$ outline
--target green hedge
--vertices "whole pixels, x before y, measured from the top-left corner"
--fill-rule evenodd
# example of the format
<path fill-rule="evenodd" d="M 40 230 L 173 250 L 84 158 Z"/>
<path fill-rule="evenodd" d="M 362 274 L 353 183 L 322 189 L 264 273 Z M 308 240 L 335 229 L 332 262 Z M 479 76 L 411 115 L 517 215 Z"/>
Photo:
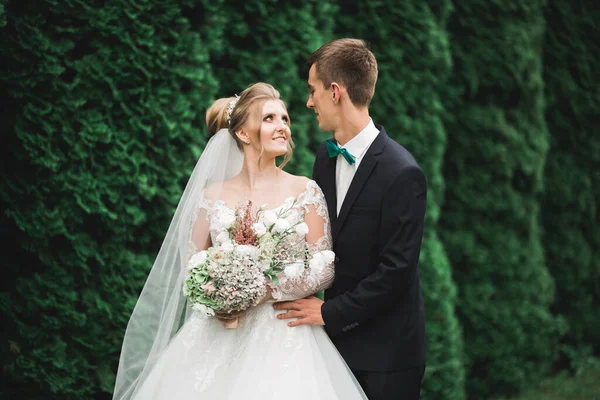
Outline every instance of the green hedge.
<path fill-rule="evenodd" d="M 212 98 L 218 86 L 208 62 L 211 48 L 219 43 L 204 40 L 210 36 L 191 29 L 186 15 L 201 12 L 205 17 L 201 26 L 213 35 L 224 27 L 211 19 L 213 8 L 220 8 L 219 2 L 207 1 L 208 7 L 190 1 L 134 3 L 123 1 L 92 5 L 88 0 L 66 0 L 59 3 L 9 3 L 6 9 L 6 24 L 0 31 L 2 118 L 6 141 L 0 150 L 3 164 L 0 198 L 2 211 L 2 238 L 10 250 L 3 259 L 4 273 L 0 303 L 3 320 L 3 376 L 11 387 L 3 385 L 2 396 L 23 399 L 87 399 L 102 391 L 111 393 L 124 328 L 166 230 L 182 188 L 205 141 L 202 131 L 204 112 L 200 107 Z"/>
<path fill-rule="evenodd" d="M 437 232 L 437 224 L 444 193 L 444 179 L 441 168 L 446 147 L 446 134 L 442 118 L 444 111 L 440 95 L 451 73 L 451 60 L 449 39 L 445 26 L 452 9 L 450 1 L 444 0 L 428 3 L 417 1 L 404 1 L 400 6 L 394 1 L 373 2 L 369 1 L 340 2 L 341 14 L 336 29 L 337 35 L 364 38 L 378 59 L 379 77 L 374 98 L 370 108 L 373 120 L 383 125 L 390 136 L 409 150 L 424 170 L 428 179 L 428 206 L 426 218 L 426 227 L 420 261 L 421 280 L 425 299 L 427 346 L 427 366 L 422 393 L 423 399 L 464 399 L 465 374 L 462 359 L 463 346 L 460 327 L 455 312 L 456 288 L 452 280 L 449 262 Z M 358 24 L 356 15 L 361 16 Z"/>
<path fill-rule="evenodd" d="M 446 95 L 449 108 L 446 118 L 448 141 L 444 169 L 447 191 L 441 219 L 443 241 L 450 257 L 459 291 L 458 313 L 463 327 L 468 370 L 467 389 L 470 398 L 480 399 L 490 395 L 510 393 L 530 385 L 549 372 L 557 354 L 560 323 L 549 311 L 554 295 L 554 283 L 545 265 L 541 233 L 539 197 L 543 188 L 543 169 L 549 145 L 549 136 L 545 121 L 542 71 L 545 1 L 458 1 L 448 27 L 452 42 L 454 73 Z"/>
<path fill-rule="evenodd" d="M 589 345 L 600 355 L 600 319 L 597 314 L 600 306 L 600 212 L 598 208 L 600 196 L 600 137 L 598 132 L 600 105 L 600 87 L 598 83 L 600 66 L 600 36 L 597 26 L 600 16 L 596 2 L 584 1 L 575 3 L 564 0 L 550 2 L 545 14 L 552 28 L 547 31 L 544 49 L 546 94 L 547 104 L 546 118 L 551 135 L 551 146 L 545 171 L 546 189 L 543 202 L 544 246 L 548 266 L 557 283 L 557 300 L 553 308 L 555 312 L 566 317 L 571 327 L 564 343 L 580 349 L 570 356 L 575 357 Z"/>
<path fill-rule="evenodd" d="M 531 385 L 548 372 L 559 353 L 559 338 L 567 318 L 570 329 L 565 339 L 571 355 L 599 349 L 600 325 L 595 317 L 600 300 L 600 238 L 598 210 L 600 140 L 594 136 L 600 99 L 596 73 L 600 57 L 596 22 L 600 17 L 593 2 L 498 1 L 377 1 L 278 2 L 253 0 L 238 4 L 194 0 L 96 3 L 83 0 L 37 3 L 0 0 L 0 116 L 4 131 L 0 194 L 0 233 L 5 251 L 0 295 L 2 375 L 0 379 L 0 398 L 47 399 L 110 398 L 124 329 L 192 167 L 205 144 L 204 111 L 215 98 L 231 95 L 260 80 L 277 86 L 288 105 L 297 149 L 289 171 L 310 176 L 316 145 L 328 135 L 319 131 L 312 112 L 304 108 L 307 94 L 304 61 L 311 52 L 333 37 L 348 36 L 366 38 L 379 60 L 380 77 L 371 110 L 373 118 L 412 153 L 428 175 L 429 187 L 427 223 L 420 263 L 427 315 L 428 365 L 423 390 L 423 399 L 464 399 L 466 386 L 470 399 L 507 394 Z"/>

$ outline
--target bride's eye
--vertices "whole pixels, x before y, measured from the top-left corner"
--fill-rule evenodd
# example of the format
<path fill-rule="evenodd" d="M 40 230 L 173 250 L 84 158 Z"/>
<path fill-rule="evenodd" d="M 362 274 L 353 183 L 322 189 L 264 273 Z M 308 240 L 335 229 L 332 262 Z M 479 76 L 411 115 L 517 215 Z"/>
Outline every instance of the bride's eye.
<path fill-rule="evenodd" d="M 273 119 L 273 115 L 267 115 L 266 117 L 265 115 L 264 121 L 271 121 Z"/>

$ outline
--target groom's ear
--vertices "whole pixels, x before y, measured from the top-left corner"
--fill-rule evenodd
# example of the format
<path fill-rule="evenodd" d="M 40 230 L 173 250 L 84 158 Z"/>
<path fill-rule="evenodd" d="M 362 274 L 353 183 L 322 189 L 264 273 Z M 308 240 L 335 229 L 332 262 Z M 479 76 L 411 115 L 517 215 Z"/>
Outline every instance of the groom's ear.
<path fill-rule="evenodd" d="M 338 83 L 334 82 L 332 82 L 330 86 L 330 88 L 332 99 L 334 103 L 334 104 L 339 102 L 340 101 L 341 89 L 340 85 Z"/>

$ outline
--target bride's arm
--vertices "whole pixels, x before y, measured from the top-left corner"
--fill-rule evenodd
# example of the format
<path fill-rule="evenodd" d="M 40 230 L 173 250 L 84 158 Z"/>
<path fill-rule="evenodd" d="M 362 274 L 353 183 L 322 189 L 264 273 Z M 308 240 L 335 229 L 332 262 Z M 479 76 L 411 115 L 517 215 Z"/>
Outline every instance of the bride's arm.
<path fill-rule="evenodd" d="M 331 250 L 332 246 L 331 232 L 326 201 L 322 192 L 318 185 L 314 181 L 310 181 L 307 189 L 302 200 L 301 205 L 304 210 L 304 221 L 310 229 L 306 235 L 306 242 L 311 255 L 326 250 Z M 272 291 L 272 297 L 277 301 L 284 301 L 300 299 L 314 294 L 331 286 L 334 276 L 334 264 L 332 263 L 327 265 L 321 270 L 317 272 L 305 270 L 303 275 L 299 278 L 290 278 L 281 273 L 277 283 L 270 283 Z"/>
<path fill-rule="evenodd" d="M 211 207 L 212 201 L 205 197 L 207 192 L 203 191 L 201 194 L 195 207 L 195 211 L 192 216 L 192 222 L 189 240 L 188 243 L 188 249 L 187 260 L 189 260 L 194 254 L 207 249 L 212 246 L 209 227 L 208 216 L 208 211 Z"/>
<path fill-rule="evenodd" d="M 193 218 L 193 220 L 188 249 L 188 260 L 196 253 L 207 249 L 212 246 L 208 217 L 208 212 L 211 202 L 204 198 L 204 192 L 200 199 L 197 209 L 197 213 Z M 225 324 L 240 317 L 243 313 L 232 313 L 225 311 L 216 311 L 216 317 Z M 268 290 L 267 296 L 260 302 L 263 302 L 270 298 L 270 290 Z"/>
<path fill-rule="evenodd" d="M 207 212 L 206 208 L 199 208 L 197 217 L 192 226 L 192 229 L 190 237 L 190 246 L 188 255 L 188 259 L 192 255 L 200 251 L 208 249 L 212 245 L 210 235 L 207 218 Z"/>

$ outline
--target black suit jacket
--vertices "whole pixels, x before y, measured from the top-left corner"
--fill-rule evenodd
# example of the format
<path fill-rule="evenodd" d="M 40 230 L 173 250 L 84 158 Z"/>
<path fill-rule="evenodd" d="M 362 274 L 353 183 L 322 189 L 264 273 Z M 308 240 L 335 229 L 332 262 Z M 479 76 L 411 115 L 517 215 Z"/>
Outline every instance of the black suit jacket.
<path fill-rule="evenodd" d="M 321 309 L 327 332 L 346 362 L 353 370 L 374 371 L 392 371 L 425 364 L 425 337 L 423 297 L 421 292 L 418 262 L 422 240 L 426 207 L 427 182 L 425 175 L 409 152 L 399 144 L 389 138 L 382 126 L 376 125 L 380 132 L 365 154 L 351 183 L 338 217 L 336 213 L 336 158 L 329 158 L 324 142 L 319 148 L 313 170 L 313 178 L 323 190 L 328 205 L 333 237 L 333 250 L 336 254 L 335 277 L 332 287 L 325 291 L 325 302 Z"/>

